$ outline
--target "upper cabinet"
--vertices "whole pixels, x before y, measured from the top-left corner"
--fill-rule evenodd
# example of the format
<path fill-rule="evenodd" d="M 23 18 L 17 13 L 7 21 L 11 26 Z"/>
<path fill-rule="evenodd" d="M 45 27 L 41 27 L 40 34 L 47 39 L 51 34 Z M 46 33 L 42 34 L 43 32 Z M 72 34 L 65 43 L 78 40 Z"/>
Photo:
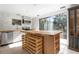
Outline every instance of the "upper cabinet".
<path fill-rule="evenodd" d="M 75 17 L 75 10 L 71 10 L 70 12 L 69 10 L 69 16 L 70 14 L 69 19 L 70 19 L 69 22 L 70 26 L 69 24 L 70 29 L 68 30 L 70 30 L 70 34 L 72 34 L 73 35 L 75 31 L 75 22 L 74 24 L 75 20 L 74 21 Z"/>
<path fill-rule="evenodd" d="M 77 30 L 79 36 L 79 9 L 76 9 L 76 13 L 77 25 Z"/>
<path fill-rule="evenodd" d="M 12 19 L 12 25 L 22 25 L 21 20 L 17 19 Z"/>
<path fill-rule="evenodd" d="M 31 20 L 24 20 L 24 24 L 31 24 Z"/>
<path fill-rule="evenodd" d="M 79 51 L 79 6 L 75 6 L 77 7 L 73 7 L 68 9 L 69 13 L 69 48 L 76 51 Z"/>

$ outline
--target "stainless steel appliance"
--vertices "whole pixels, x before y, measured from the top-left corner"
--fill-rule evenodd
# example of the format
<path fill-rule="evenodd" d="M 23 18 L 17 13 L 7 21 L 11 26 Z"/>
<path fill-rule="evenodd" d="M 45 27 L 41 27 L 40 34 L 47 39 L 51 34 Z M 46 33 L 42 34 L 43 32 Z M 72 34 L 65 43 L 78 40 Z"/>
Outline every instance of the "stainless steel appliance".
<path fill-rule="evenodd" d="M 12 43 L 13 41 L 13 32 L 0 32 L 0 45 L 9 44 L 7 43 Z"/>

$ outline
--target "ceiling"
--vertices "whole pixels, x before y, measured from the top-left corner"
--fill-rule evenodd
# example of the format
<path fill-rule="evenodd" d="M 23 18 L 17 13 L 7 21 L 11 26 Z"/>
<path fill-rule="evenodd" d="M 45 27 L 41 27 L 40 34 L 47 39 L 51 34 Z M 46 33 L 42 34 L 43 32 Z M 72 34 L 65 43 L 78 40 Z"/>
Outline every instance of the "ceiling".
<path fill-rule="evenodd" d="M 0 11 L 3 12 L 13 13 L 17 14 L 31 17 L 35 17 L 39 15 L 39 16 L 52 12 L 59 10 L 60 10 L 60 7 L 64 6 L 68 6 L 65 4 L 0 4 Z"/>

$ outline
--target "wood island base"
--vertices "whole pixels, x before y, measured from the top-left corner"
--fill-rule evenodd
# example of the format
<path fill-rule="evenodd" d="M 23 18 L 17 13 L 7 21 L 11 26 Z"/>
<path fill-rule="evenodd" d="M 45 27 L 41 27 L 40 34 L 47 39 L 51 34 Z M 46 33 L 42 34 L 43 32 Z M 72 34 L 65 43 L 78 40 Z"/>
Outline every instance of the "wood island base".
<path fill-rule="evenodd" d="M 25 33 L 22 37 L 22 48 L 28 52 L 28 53 L 33 54 L 55 54 L 59 52 L 60 48 L 60 33 L 62 32 L 56 31 L 26 31 L 23 33 Z"/>

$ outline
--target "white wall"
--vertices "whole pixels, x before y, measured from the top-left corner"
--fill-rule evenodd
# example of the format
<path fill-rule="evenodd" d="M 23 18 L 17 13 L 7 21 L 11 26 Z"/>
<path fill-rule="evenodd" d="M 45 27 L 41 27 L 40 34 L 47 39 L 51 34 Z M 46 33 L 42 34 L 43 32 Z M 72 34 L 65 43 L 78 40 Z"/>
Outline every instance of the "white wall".
<path fill-rule="evenodd" d="M 17 19 L 22 20 L 22 17 L 19 15 L 9 13 L 5 12 L 0 12 L 0 29 L 16 29 L 17 27 L 17 25 L 12 25 L 12 19 Z M 26 17 L 25 19 L 26 19 L 30 20 L 31 18 Z M 19 29 L 22 29 L 22 26 L 18 26 Z"/>
<path fill-rule="evenodd" d="M 17 14 L 12 14 L 4 12 L 0 12 L 0 29 L 16 29 L 16 26 L 14 25 L 12 25 L 12 19 L 21 19 L 21 17 L 16 15 Z"/>

